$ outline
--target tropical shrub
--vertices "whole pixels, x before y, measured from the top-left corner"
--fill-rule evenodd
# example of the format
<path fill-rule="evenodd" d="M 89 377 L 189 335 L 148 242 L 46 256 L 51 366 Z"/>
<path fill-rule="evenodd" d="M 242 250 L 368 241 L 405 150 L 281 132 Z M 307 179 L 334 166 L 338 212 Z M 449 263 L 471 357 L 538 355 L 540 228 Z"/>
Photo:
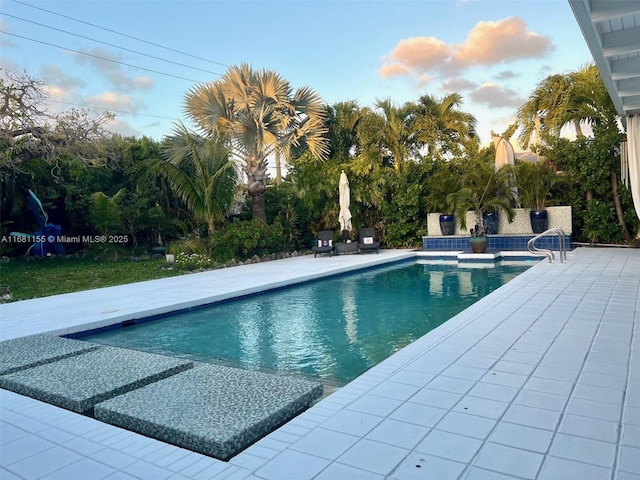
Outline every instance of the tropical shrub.
<path fill-rule="evenodd" d="M 236 220 L 213 232 L 210 236 L 210 242 L 212 257 L 216 262 L 223 263 L 232 259 L 239 260 L 244 260 L 255 256 L 262 256 L 283 251 L 282 232 L 282 226 L 278 223 L 268 225 L 260 219 L 254 219 L 249 221 Z"/>

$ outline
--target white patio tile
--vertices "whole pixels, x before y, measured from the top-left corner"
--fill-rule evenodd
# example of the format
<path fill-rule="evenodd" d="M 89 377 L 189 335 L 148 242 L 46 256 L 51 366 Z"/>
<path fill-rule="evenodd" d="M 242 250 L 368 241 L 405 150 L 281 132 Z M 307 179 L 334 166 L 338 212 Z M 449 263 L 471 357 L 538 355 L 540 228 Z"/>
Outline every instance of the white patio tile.
<path fill-rule="evenodd" d="M 53 448 L 56 445 L 51 442 L 36 436 L 25 436 L 2 446 L 2 465 L 10 465 L 21 460 L 32 456 Z"/>
<path fill-rule="evenodd" d="M 640 448 L 622 445 L 620 448 L 617 466 L 618 470 L 632 473 L 640 475 Z"/>
<path fill-rule="evenodd" d="M 427 427 L 391 419 L 385 419 L 368 434 L 365 438 L 407 449 L 412 448 L 424 438 L 430 430 L 430 427 Z"/>
<path fill-rule="evenodd" d="M 541 392 L 558 394 L 563 395 L 569 395 L 574 387 L 574 383 L 552 379 L 547 379 L 539 377 L 530 377 L 524 385 L 523 389 L 539 391 Z"/>
<path fill-rule="evenodd" d="M 622 427 L 622 431 L 621 444 L 624 445 L 640 448 L 640 426 L 629 424 L 623 424 Z"/>
<path fill-rule="evenodd" d="M 382 383 L 377 387 L 372 390 L 369 394 L 392 399 L 404 401 L 408 399 L 418 391 L 419 387 L 405 384 L 387 381 Z"/>
<path fill-rule="evenodd" d="M 612 468 L 615 460 L 615 444 L 596 440 L 564 434 L 557 434 L 553 441 L 549 451 L 549 455 L 601 466 L 608 468 Z"/>
<path fill-rule="evenodd" d="M 481 449 L 474 461 L 474 465 L 507 474 L 529 479 L 534 479 L 537 474 L 544 457 L 540 454 L 506 446 L 490 443 L 486 443 Z"/>
<path fill-rule="evenodd" d="M 623 393 L 622 389 L 616 389 L 608 387 L 597 386 L 581 383 L 577 383 L 573 392 L 573 396 L 577 398 L 582 398 L 605 403 L 611 403 L 617 405 L 621 405 L 623 401 Z"/>
<path fill-rule="evenodd" d="M 83 459 L 68 465 L 41 478 L 44 480 L 68 480 L 72 479 L 93 480 L 98 480 L 103 479 L 116 472 L 113 468 L 88 458 L 83 458 Z"/>
<path fill-rule="evenodd" d="M 306 480 L 311 479 L 331 463 L 325 459 L 321 459 L 315 456 L 304 453 L 291 450 L 286 450 L 277 456 L 255 472 L 256 476 L 271 480 L 293 479 L 302 480 Z"/>
<path fill-rule="evenodd" d="M 476 454 L 482 445 L 482 441 L 477 439 L 439 430 L 432 430 L 415 449 L 417 452 L 424 453 L 464 463 L 469 463 Z"/>
<path fill-rule="evenodd" d="M 451 412 L 444 417 L 437 425 L 437 429 L 472 437 L 480 439 L 485 439 L 496 424 L 496 421 L 488 418 L 471 415 L 455 412 Z"/>
<path fill-rule="evenodd" d="M 623 423 L 634 424 L 632 425 L 640 426 L 640 407 L 625 406 L 623 414 Z"/>
<path fill-rule="evenodd" d="M 453 409 L 454 411 L 496 419 L 500 418 L 508 407 L 508 403 L 466 395 L 468 396 L 463 397 Z"/>
<path fill-rule="evenodd" d="M 511 402 L 515 397 L 519 391 L 519 389 L 500 385 L 481 382 L 479 382 L 468 392 L 467 396 L 471 396 L 506 402 Z"/>
<path fill-rule="evenodd" d="M 384 475 L 388 475 L 409 452 L 409 450 L 404 449 L 387 444 L 365 439 L 358 442 L 343 454 L 337 461 L 348 465 L 375 473 Z"/>
<path fill-rule="evenodd" d="M 566 434 L 585 437 L 608 442 L 616 443 L 618 435 L 618 423 L 569 414 L 565 414 L 562 420 L 558 431 Z"/>
<path fill-rule="evenodd" d="M 555 430 L 558 424 L 560 417 L 560 413 L 548 410 L 520 405 L 512 405 L 507 411 L 503 419 L 503 420 L 517 424 L 550 430 Z"/>
<path fill-rule="evenodd" d="M 613 388 L 619 389 L 625 387 L 626 379 L 622 377 L 596 373 L 588 372 L 583 372 L 579 378 L 578 383 L 582 383 L 590 385 Z"/>
<path fill-rule="evenodd" d="M 501 385 L 511 387 L 517 388 L 521 388 L 526 381 L 528 377 L 525 375 L 511 373 L 493 370 L 491 370 L 482 377 L 481 382 Z"/>
<path fill-rule="evenodd" d="M 5 422 L 1 422 L 0 427 L 2 433 L 0 436 L 0 446 L 4 445 L 28 436 L 29 433 L 12 425 Z"/>
<path fill-rule="evenodd" d="M 390 378 L 390 382 L 401 383 L 419 387 L 423 387 L 432 380 L 436 375 L 431 373 L 412 371 L 408 370 L 402 370 L 394 375 Z"/>
<path fill-rule="evenodd" d="M 611 480 L 611 470 L 606 468 L 565 459 L 548 456 L 547 455 L 537 480 Z"/>
<path fill-rule="evenodd" d="M 322 424 L 322 428 L 357 436 L 363 437 L 384 419 L 380 417 L 359 412 L 344 410 L 339 412 Z"/>
<path fill-rule="evenodd" d="M 454 480 L 458 479 L 466 464 L 459 463 L 444 459 L 422 454 L 413 453 L 403 460 L 388 478 L 390 480 L 423 480 L 427 478 L 431 478 L 441 480 Z"/>
<path fill-rule="evenodd" d="M 54 472 L 59 469 L 75 462 L 79 461 L 82 457 L 76 453 L 58 446 L 51 448 L 29 456 L 17 462 L 11 464 L 11 470 L 24 478 L 39 478 Z"/>
<path fill-rule="evenodd" d="M 500 422 L 496 427 L 489 438 L 491 442 L 541 453 L 546 453 L 553 437 L 553 432 L 546 430 L 505 422 Z"/>
<path fill-rule="evenodd" d="M 610 421 L 618 422 L 621 415 L 622 407 L 614 404 L 594 401 L 586 399 L 576 398 L 571 398 L 568 403 L 566 409 L 566 413 L 570 413 L 583 416 Z"/>
<path fill-rule="evenodd" d="M 326 429 L 319 428 L 314 430 L 290 447 L 295 450 L 311 454 L 319 457 L 333 460 L 339 457 L 359 439 L 358 437 Z"/>
<path fill-rule="evenodd" d="M 538 408 L 546 409 L 560 412 L 563 410 L 569 396 L 559 395 L 531 390 L 522 390 L 516 397 L 513 402 L 515 404 Z"/>
<path fill-rule="evenodd" d="M 358 480 L 385 480 L 384 476 L 349 466 L 337 463 L 332 463 L 316 477 L 314 477 L 314 480 L 335 480 L 339 479 Z"/>
<path fill-rule="evenodd" d="M 9 471 L 4 468 L 0 467 L 0 477 L 4 480 L 23 480 L 22 478 Z"/>
<path fill-rule="evenodd" d="M 627 472 L 620 471 L 616 471 L 615 473 L 614 480 L 640 480 L 640 474 L 636 474 Z"/>
<path fill-rule="evenodd" d="M 470 355 L 464 355 L 456 361 L 454 365 L 464 366 L 477 368 L 490 369 L 496 362 L 492 359 Z"/>
<path fill-rule="evenodd" d="M 537 366 L 529 364 L 513 362 L 504 360 L 501 360 L 493 366 L 492 370 L 500 372 L 519 374 L 528 376 Z"/>
<path fill-rule="evenodd" d="M 577 380 L 580 370 L 580 369 L 562 367 L 542 366 L 538 366 L 533 373 L 532 376 L 537 377 L 552 379 L 570 382 L 574 382 Z"/>
<path fill-rule="evenodd" d="M 464 394 L 473 386 L 475 382 L 470 380 L 456 378 L 445 376 L 438 376 L 427 385 L 429 389 L 441 390 L 454 393 Z"/>
<path fill-rule="evenodd" d="M 463 480 L 514 480 L 514 476 L 499 473 L 492 471 L 487 470 L 474 466 L 472 466 L 463 477 Z"/>
<path fill-rule="evenodd" d="M 427 427 L 433 427 L 447 412 L 447 410 L 411 402 L 406 402 L 395 410 L 389 417 L 389 418 Z"/>
<path fill-rule="evenodd" d="M 464 396 L 461 394 L 428 388 L 423 388 L 414 395 L 410 400 L 412 402 L 442 408 L 447 410 L 451 408 Z"/>
<path fill-rule="evenodd" d="M 478 368 L 467 366 L 463 366 L 454 364 L 441 373 L 441 375 L 468 380 L 474 381 L 479 379 L 486 373 L 486 369 L 482 368 Z"/>
<path fill-rule="evenodd" d="M 371 394 L 360 398 L 346 407 L 346 410 L 352 410 L 370 414 L 382 417 L 386 417 L 403 403 L 401 400 L 393 399 L 379 396 L 377 395 Z"/>
<path fill-rule="evenodd" d="M 137 457 L 109 448 L 103 448 L 92 455 L 92 458 L 96 460 L 111 466 L 117 469 L 122 469 L 138 461 Z"/>

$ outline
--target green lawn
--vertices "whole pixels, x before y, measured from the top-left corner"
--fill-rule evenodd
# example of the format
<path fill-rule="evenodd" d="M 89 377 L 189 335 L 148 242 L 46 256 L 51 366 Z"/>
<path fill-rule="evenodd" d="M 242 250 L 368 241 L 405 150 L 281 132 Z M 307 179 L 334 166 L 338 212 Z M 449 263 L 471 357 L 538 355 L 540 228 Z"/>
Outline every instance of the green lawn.
<path fill-rule="evenodd" d="M 0 296 L 10 292 L 13 300 L 20 300 L 130 283 L 179 275 L 182 271 L 162 269 L 163 260 L 120 261 L 112 261 L 69 258 L 34 259 L 28 260 L 19 258 L 0 264 Z"/>

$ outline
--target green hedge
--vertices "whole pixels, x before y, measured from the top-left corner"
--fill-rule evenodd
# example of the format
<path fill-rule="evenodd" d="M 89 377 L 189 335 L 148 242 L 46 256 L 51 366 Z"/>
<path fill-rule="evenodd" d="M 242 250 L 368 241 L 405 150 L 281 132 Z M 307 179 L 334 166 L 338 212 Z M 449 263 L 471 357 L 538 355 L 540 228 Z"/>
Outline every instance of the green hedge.
<path fill-rule="evenodd" d="M 254 256 L 262 256 L 283 251 L 283 235 L 282 226 L 278 223 L 269 225 L 258 219 L 248 221 L 236 220 L 210 234 L 211 248 L 211 254 L 216 262 L 223 263 L 232 259 L 239 260 L 245 260 Z"/>

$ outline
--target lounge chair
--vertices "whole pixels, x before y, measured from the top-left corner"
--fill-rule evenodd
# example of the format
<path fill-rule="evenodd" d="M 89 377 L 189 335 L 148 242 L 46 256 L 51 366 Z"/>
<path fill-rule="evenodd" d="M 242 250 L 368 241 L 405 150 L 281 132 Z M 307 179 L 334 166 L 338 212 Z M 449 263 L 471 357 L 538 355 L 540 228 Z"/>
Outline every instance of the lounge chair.
<path fill-rule="evenodd" d="M 358 244 L 360 249 L 360 252 L 363 253 L 366 251 L 371 251 L 375 250 L 379 254 L 379 240 L 376 236 L 374 228 L 362 228 L 359 232 L 359 240 Z"/>
<path fill-rule="evenodd" d="M 335 247 L 333 242 L 334 236 L 334 232 L 329 230 L 325 230 L 323 231 L 319 231 L 313 245 L 312 249 L 314 253 L 314 259 L 318 254 L 325 253 L 329 253 L 332 257 Z"/>

